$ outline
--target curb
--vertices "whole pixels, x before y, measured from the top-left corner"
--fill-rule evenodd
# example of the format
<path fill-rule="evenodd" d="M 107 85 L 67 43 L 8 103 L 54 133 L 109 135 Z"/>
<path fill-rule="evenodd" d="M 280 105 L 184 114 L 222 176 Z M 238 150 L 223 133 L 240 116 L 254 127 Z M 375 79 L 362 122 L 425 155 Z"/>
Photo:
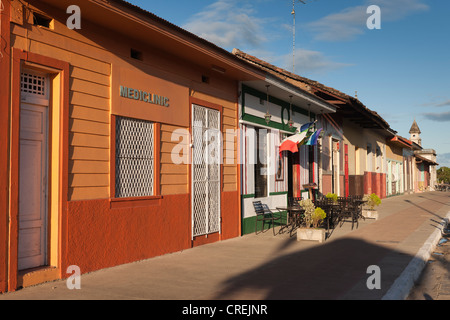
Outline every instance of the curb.
<path fill-rule="evenodd" d="M 448 226 L 450 218 L 450 210 L 440 224 L 442 226 L 434 231 L 417 253 L 402 273 L 396 280 L 385 295 L 382 298 L 382 300 L 405 300 L 408 296 L 415 283 L 420 276 L 427 262 L 431 255 L 432 250 L 435 248 L 442 236 L 442 231 Z"/>

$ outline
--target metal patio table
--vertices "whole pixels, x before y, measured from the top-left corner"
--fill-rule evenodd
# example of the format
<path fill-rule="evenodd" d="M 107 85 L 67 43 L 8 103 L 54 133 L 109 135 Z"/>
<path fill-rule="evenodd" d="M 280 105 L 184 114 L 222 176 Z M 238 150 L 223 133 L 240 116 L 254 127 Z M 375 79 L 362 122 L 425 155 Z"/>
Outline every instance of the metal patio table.
<path fill-rule="evenodd" d="M 295 228 L 300 226 L 301 217 L 305 210 L 302 207 L 298 206 L 280 206 L 275 208 L 280 212 L 285 211 L 289 212 L 288 213 L 288 222 L 285 226 L 284 225 L 280 231 L 280 233 L 283 228 L 290 228 L 289 233 L 292 237 L 292 233 Z"/>

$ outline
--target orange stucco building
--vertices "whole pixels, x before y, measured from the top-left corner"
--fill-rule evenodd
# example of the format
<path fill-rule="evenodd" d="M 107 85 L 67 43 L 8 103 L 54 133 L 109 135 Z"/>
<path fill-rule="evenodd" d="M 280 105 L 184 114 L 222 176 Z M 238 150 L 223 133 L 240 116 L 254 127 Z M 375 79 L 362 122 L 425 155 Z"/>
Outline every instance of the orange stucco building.
<path fill-rule="evenodd" d="M 80 0 L 75 3 L 59 0 L 2 1 L 0 73 L 0 187 L 0 292 L 13 291 L 19 287 L 70 276 L 65 272 L 70 265 L 77 265 L 83 273 L 185 249 L 195 246 L 240 235 L 240 173 L 238 161 L 238 137 L 228 136 L 223 142 L 219 138 L 225 131 L 238 129 L 238 89 L 240 81 L 264 80 L 264 73 L 227 52 L 150 13 L 121 0 L 99 1 Z M 69 29 L 67 8 L 74 3 L 81 9 L 81 29 Z M 196 161 L 205 152 L 219 159 L 206 168 Z"/>

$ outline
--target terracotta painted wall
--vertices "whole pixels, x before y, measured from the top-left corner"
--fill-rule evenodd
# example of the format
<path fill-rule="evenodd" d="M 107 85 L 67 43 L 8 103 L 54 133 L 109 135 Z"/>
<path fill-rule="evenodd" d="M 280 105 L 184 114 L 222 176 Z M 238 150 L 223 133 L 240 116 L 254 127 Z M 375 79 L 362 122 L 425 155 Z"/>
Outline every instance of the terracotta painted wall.
<path fill-rule="evenodd" d="M 221 240 L 224 240 L 240 236 L 240 209 L 239 211 L 240 203 L 240 196 L 238 191 L 233 192 L 222 192 L 222 203 L 221 207 L 222 213 L 222 231 Z"/>
<path fill-rule="evenodd" d="M 154 200 L 154 205 L 137 207 L 117 208 L 111 207 L 109 200 L 72 201 L 68 203 L 68 226 L 67 245 L 63 252 L 63 270 L 72 265 L 78 265 L 83 273 L 164 254 L 189 248 L 191 246 L 190 239 L 191 226 L 189 210 L 190 198 L 186 195 L 180 195 L 164 196 L 161 200 Z"/>
<path fill-rule="evenodd" d="M 78 265 L 83 273 L 89 272 L 117 265 L 145 259 L 187 249 L 195 246 L 239 236 L 238 222 L 239 218 L 238 209 L 239 204 L 237 192 L 222 192 L 222 234 L 211 235 L 207 238 L 200 237 L 191 243 L 190 195 L 168 195 L 159 200 L 155 200 L 154 206 L 144 206 L 120 208 L 113 208 L 109 200 L 72 201 L 68 203 L 67 223 L 68 227 L 67 236 L 67 245 L 63 252 L 64 257 L 62 271 L 71 265 Z"/>
<path fill-rule="evenodd" d="M 381 174 L 381 193 L 380 198 L 385 198 L 387 196 L 386 183 L 386 174 Z"/>
<path fill-rule="evenodd" d="M 324 174 L 322 176 L 322 193 L 325 195 L 332 192 L 332 175 Z"/>
<path fill-rule="evenodd" d="M 381 198 L 385 198 L 386 196 L 386 176 L 385 174 L 370 172 L 365 172 L 364 177 L 364 194 L 370 194 L 374 193 L 376 194 Z"/>
<path fill-rule="evenodd" d="M 365 172 L 364 175 L 364 193 L 366 194 L 370 194 L 374 193 L 374 190 L 372 188 L 372 174 L 369 172 Z"/>

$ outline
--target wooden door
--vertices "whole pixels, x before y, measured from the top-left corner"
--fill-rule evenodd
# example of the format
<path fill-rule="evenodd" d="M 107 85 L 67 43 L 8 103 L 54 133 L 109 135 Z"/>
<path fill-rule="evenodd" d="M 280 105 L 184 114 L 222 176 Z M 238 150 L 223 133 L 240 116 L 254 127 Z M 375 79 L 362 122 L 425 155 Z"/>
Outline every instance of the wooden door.
<path fill-rule="evenodd" d="M 47 264 L 47 233 L 48 187 L 48 105 L 40 105 L 32 103 L 26 103 L 22 101 L 20 111 L 20 134 L 19 173 L 19 228 L 18 251 L 18 269 L 22 270 L 42 266 Z"/>

